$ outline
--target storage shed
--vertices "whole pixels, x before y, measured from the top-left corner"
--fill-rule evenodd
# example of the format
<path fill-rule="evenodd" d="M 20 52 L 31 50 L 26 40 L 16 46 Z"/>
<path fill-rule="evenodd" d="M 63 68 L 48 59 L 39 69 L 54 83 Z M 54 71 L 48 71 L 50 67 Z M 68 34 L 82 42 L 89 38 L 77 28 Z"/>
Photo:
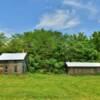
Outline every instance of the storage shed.
<path fill-rule="evenodd" d="M 27 71 L 27 53 L 4 53 L 0 55 L 0 74 L 19 74 L 23 73 Z"/>
<path fill-rule="evenodd" d="M 84 74 L 96 74 L 100 73 L 100 63 L 95 63 L 89 62 L 91 63 L 87 62 L 67 62 L 65 63 L 66 67 L 66 72 L 71 75 L 75 75 Z"/>

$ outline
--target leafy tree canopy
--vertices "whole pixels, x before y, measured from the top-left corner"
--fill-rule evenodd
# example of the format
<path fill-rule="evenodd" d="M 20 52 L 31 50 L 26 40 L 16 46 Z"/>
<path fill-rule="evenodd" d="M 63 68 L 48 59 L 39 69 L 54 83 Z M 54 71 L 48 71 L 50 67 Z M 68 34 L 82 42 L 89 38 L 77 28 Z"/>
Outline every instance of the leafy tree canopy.
<path fill-rule="evenodd" d="M 4 33 L 0 33 L 0 53 L 5 52 L 28 52 L 29 56 L 29 67 L 31 72 L 37 72 L 35 71 L 47 73 L 46 72 L 60 73 L 64 72 L 64 62 L 67 61 L 75 61 L 88 62 L 89 61 L 94 62 L 92 61 L 99 62 L 100 60 L 100 32 L 95 32 L 89 37 L 86 36 L 85 33 L 81 32 L 76 34 L 63 34 L 60 32 L 50 30 L 46 30 L 42 29 L 40 30 L 36 30 L 28 32 L 24 32 L 23 34 L 17 34 L 13 35 L 10 39 L 5 36 Z"/>

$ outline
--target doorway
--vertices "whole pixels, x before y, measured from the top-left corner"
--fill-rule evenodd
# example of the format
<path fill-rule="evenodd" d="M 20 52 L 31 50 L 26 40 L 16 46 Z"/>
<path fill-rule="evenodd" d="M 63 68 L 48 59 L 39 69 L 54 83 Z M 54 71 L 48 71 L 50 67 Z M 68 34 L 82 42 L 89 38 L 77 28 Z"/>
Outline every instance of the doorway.
<path fill-rule="evenodd" d="M 0 67 L 0 74 L 3 74 L 3 67 Z"/>

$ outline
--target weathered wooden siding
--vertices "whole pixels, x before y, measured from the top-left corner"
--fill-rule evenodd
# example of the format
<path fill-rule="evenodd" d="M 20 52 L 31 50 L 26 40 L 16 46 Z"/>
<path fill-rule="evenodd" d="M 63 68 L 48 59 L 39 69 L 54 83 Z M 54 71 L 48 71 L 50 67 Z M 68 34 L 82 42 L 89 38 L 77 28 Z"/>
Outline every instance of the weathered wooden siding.
<path fill-rule="evenodd" d="M 68 70 L 68 74 L 72 75 L 85 74 L 96 74 L 100 73 L 100 67 L 69 67 Z"/>
<path fill-rule="evenodd" d="M 15 74 L 13 73 L 20 74 L 26 72 L 27 68 L 25 67 L 27 67 L 24 61 L 20 61 L 18 62 L 1 62 L 0 65 L 0 73 L 3 74 L 1 73 L 7 74 L 5 73 L 10 74 Z M 5 72 L 5 66 L 7 66 L 7 72 Z M 15 65 L 17 68 L 17 72 L 15 72 Z"/>

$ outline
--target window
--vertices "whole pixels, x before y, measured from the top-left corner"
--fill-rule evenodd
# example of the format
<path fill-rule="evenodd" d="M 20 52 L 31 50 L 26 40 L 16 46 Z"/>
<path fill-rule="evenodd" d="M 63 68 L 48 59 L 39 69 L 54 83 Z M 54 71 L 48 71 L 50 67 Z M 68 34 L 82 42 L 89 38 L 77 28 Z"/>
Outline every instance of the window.
<path fill-rule="evenodd" d="M 4 72 L 8 72 L 8 66 L 6 65 L 4 69 Z"/>
<path fill-rule="evenodd" d="M 17 72 L 17 66 L 14 67 L 14 72 Z"/>

